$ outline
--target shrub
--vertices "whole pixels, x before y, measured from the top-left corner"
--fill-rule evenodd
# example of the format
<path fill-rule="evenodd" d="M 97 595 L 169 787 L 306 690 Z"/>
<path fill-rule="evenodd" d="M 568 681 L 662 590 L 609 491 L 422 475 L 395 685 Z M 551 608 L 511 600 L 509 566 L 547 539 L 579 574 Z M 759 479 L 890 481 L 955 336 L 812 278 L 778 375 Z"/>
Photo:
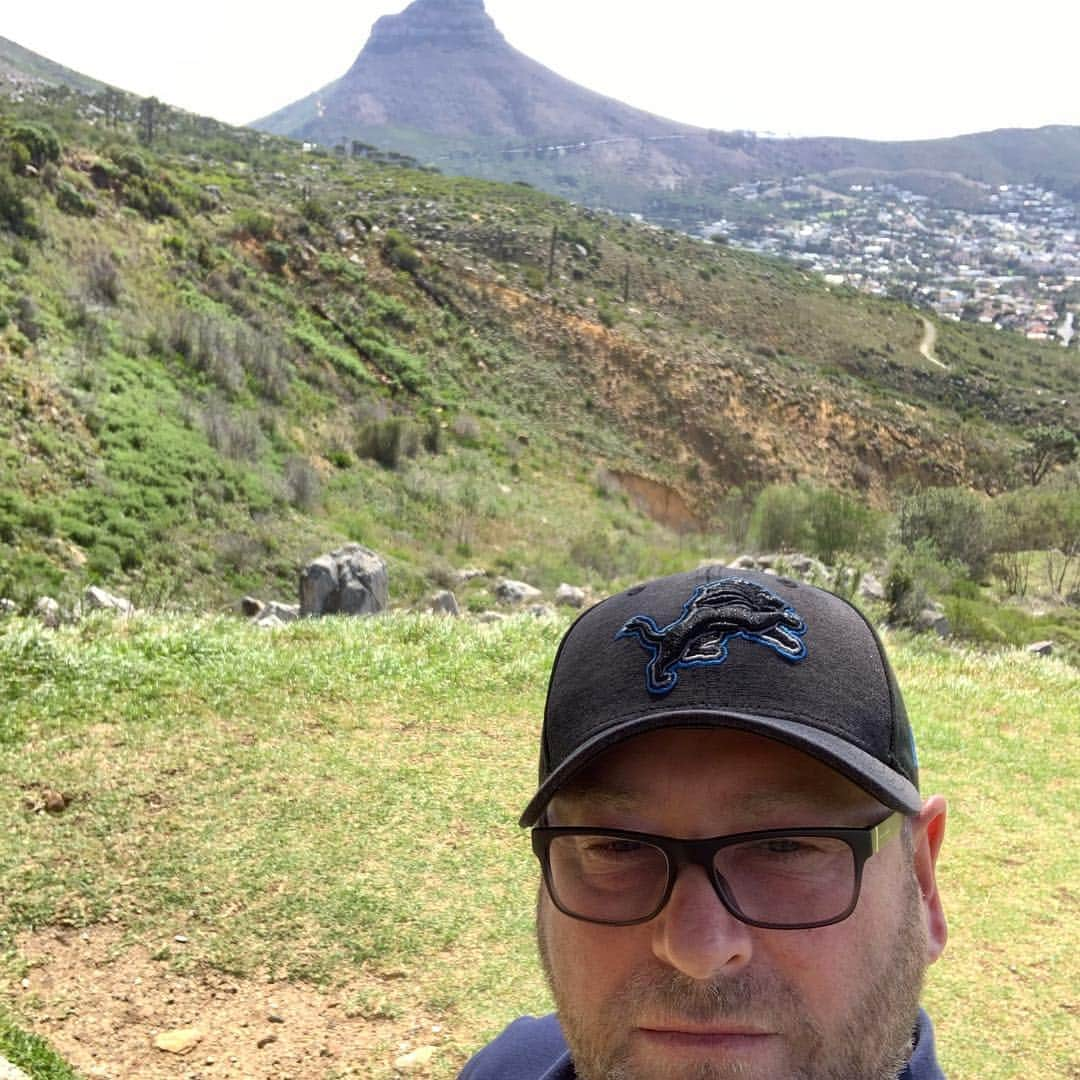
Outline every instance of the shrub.
<path fill-rule="evenodd" d="M 18 236 L 33 240 L 41 237 L 41 231 L 35 219 L 33 209 L 22 189 L 22 184 L 6 171 L 0 170 L 0 228 L 4 228 Z"/>
<path fill-rule="evenodd" d="M 898 521 L 899 538 L 908 551 L 914 551 L 919 541 L 931 541 L 943 559 L 962 563 L 972 577 L 980 580 L 987 574 L 994 548 L 994 524 L 987 499 L 963 488 L 930 488 L 903 499 L 899 510 Z"/>
<path fill-rule="evenodd" d="M 119 271 L 110 253 L 103 249 L 98 248 L 91 252 L 87 259 L 85 273 L 87 295 L 97 302 L 114 305 L 119 301 L 121 293 L 121 284 Z"/>
<path fill-rule="evenodd" d="M 92 217 L 96 215 L 96 208 L 93 201 L 85 196 L 72 184 L 64 179 L 58 182 L 55 199 L 57 206 L 62 212 L 75 216 Z"/>
<path fill-rule="evenodd" d="M 889 620 L 900 625 L 913 625 L 919 615 L 930 603 L 931 597 L 952 592 L 958 580 L 964 577 L 964 568 L 959 564 L 942 560 L 933 542 L 926 539 L 919 539 L 911 550 L 903 549 L 895 555 L 890 564 L 884 587 Z"/>
<path fill-rule="evenodd" d="M 404 457 L 416 457 L 420 444 L 420 438 L 415 428 L 407 421 L 399 416 L 371 421 L 361 427 L 357 442 L 357 453 L 362 457 L 372 460 L 389 469 L 396 469 Z"/>
<path fill-rule="evenodd" d="M 808 493 L 809 524 L 812 537 L 812 553 L 830 565 L 840 553 L 874 555 L 882 551 L 885 543 L 886 519 L 864 504 L 842 493 L 829 489 L 816 489 Z"/>
<path fill-rule="evenodd" d="M 409 240 L 403 234 L 396 230 L 390 228 L 385 235 L 382 245 L 382 251 L 385 258 L 392 266 L 410 273 L 418 272 L 422 264 L 421 256 Z"/>
<path fill-rule="evenodd" d="M 805 489 L 793 486 L 771 485 L 763 490 L 755 501 L 748 529 L 748 543 L 757 551 L 799 551 L 808 547 L 811 536 L 808 514 L 808 495 Z"/>
<path fill-rule="evenodd" d="M 34 123 L 20 123 L 13 126 L 9 134 L 10 141 L 14 145 L 21 146 L 29 157 L 30 163 L 39 170 L 48 162 L 58 162 L 61 154 L 61 144 L 55 131 L 46 124 Z"/>
<path fill-rule="evenodd" d="M 284 473 L 284 485 L 286 498 L 293 507 L 302 510 L 310 510 L 317 504 L 321 495 L 321 481 L 319 475 L 306 459 L 299 457 L 292 457 L 286 463 Z"/>
<path fill-rule="evenodd" d="M 263 242 L 270 240 L 274 235 L 276 227 L 274 218 L 269 214 L 263 211 L 252 209 L 244 209 L 236 212 L 233 216 L 233 235 L 240 237 L 246 236 L 258 241 Z"/>

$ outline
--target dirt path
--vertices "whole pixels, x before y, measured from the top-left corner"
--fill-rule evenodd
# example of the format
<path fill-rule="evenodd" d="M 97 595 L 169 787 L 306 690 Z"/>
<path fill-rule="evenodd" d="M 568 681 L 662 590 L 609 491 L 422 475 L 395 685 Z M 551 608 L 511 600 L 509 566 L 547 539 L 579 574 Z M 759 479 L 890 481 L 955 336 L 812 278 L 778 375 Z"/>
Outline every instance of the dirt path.
<path fill-rule="evenodd" d="M 384 1015 L 378 1007 L 379 985 L 324 989 L 260 978 L 241 978 L 206 969 L 179 973 L 174 966 L 154 959 L 146 948 L 124 948 L 118 930 L 94 927 L 86 932 L 49 930 L 22 936 L 16 944 L 29 967 L 21 992 L 38 1007 L 24 1008 L 33 1029 L 90 1080 L 325 1080 L 329 1078 L 388 1078 L 407 1071 L 422 1078 L 434 1067 L 445 1070 L 451 1055 L 441 1025 L 431 1017 Z M 186 1032 L 191 1046 L 179 1054 L 158 1048 L 154 1041 L 165 1032 Z M 402 1058 L 419 1051 L 420 1062 L 403 1065 Z"/>
<path fill-rule="evenodd" d="M 948 366 L 934 355 L 937 338 L 937 330 L 935 325 L 924 316 L 920 316 L 924 326 L 924 336 L 919 351 L 924 358 L 944 370 L 948 370 Z"/>

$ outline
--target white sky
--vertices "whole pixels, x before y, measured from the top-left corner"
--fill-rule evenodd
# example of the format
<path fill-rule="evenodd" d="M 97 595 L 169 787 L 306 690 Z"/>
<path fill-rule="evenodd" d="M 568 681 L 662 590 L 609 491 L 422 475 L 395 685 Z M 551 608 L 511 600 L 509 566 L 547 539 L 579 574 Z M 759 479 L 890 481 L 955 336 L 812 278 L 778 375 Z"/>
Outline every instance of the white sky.
<path fill-rule="evenodd" d="M 743 128 L 787 134 L 828 134 L 883 139 L 929 138 L 998 128 L 1080 123 L 1080 99 L 1075 76 L 1080 39 L 1080 3 L 1070 0 L 675 0 L 485 0 L 488 11 L 511 44 L 559 73 L 588 87 L 671 119 L 721 129 Z M 233 123 L 247 123 L 319 88 L 344 73 L 363 45 L 376 17 L 405 9 L 408 0 L 262 0 L 188 0 L 166 5 L 136 0 L 6 0 L 0 6 L 0 35 L 102 81 Z"/>

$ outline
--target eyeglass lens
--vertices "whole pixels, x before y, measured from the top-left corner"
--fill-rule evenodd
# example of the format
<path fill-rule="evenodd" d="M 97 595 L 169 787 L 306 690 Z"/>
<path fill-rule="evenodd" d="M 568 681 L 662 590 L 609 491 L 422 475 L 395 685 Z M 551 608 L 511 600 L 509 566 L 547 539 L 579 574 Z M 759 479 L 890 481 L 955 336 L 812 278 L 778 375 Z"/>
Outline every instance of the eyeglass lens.
<path fill-rule="evenodd" d="M 735 913 L 753 921 L 781 926 L 823 922 L 842 916 L 850 907 L 856 887 L 856 865 L 852 848 L 840 838 L 813 836 L 771 836 L 718 848 L 712 860 L 716 883 Z M 604 922 L 634 922 L 656 914 L 667 891 L 670 873 L 668 856 L 663 849 L 648 842 L 598 834 L 554 836 L 549 847 L 550 886 L 562 909 L 581 917 Z"/>

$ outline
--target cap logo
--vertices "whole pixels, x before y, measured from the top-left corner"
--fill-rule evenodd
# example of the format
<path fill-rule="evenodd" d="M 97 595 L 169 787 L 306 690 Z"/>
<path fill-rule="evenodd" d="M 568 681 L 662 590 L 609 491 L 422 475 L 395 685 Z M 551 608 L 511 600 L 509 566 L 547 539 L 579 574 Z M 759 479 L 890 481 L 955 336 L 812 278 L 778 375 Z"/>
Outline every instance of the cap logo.
<path fill-rule="evenodd" d="M 628 620 L 618 632 L 616 638 L 635 638 L 650 655 L 646 668 L 646 684 L 650 694 L 666 695 L 677 685 L 680 669 L 722 664 L 728 659 L 728 643 L 735 637 L 765 646 L 791 662 L 802 661 L 807 654 L 803 638 L 807 625 L 793 608 L 778 596 L 756 584 L 736 578 L 724 578 L 698 586 L 684 605 L 680 617 L 661 629 L 650 615 L 638 615 Z"/>

